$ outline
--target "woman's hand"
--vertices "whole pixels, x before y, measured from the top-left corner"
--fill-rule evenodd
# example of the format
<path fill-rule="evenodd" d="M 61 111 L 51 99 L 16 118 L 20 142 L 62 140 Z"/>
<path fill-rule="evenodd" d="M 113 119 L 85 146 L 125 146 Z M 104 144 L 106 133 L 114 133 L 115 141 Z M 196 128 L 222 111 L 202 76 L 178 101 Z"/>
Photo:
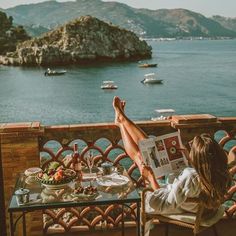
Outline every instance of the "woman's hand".
<path fill-rule="evenodd" d="M 190 160 L 189 154 L 189 151 L 185 145 L 184 147 L 183 143 L 181 146 L 177 148 L 177 151 L 179 151 L 183 153 L 188 161 L 188 162 L 192 162 Z"/>

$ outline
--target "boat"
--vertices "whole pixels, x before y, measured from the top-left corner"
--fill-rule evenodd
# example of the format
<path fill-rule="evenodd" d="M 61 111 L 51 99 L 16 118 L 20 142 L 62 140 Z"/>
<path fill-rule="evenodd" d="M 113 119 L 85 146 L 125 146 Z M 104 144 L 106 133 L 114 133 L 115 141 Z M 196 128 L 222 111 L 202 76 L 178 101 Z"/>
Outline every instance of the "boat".
<path fill-rule="evenodd" d="M 157 113 L 157 117 L 154 117 L 150 119 L 153 121 L 161 120 L 165 120 L 169 117 L 172 116 L 175 112 L 175 110 L 173 109 L 156 109 L 155 112 Z"/>
<path fill-rule="evenodd" d="M 45 71 L 44 75 L 47 76 L 54 76 L 63 75 L 68 71 L 64 70 L 58 71 L 52 70 L 49 68 Z"/>
<path fill-rule="evenodd" d="M 154 73 L 148 73 L 150 74 L 146 74 L 145 73 L 144 78 L 141 82 L 144 84 L 161 84 L 163 80 L 159 79 L 156 78 L 156 74 Z"/>
<path fill-rule="evenodd" d="M 101 85 L 101 89 L 116 89 L 119 87 L 113 83 L 115 82 L 113 81 L 103 81 L 103 84 Z"/>
<path fill-rule="evenodd" d="M 155 67 L 157 67 L 157 64 L 153 64 L 145 63 L 144 64 L 140 64 L 139 67 L 142 68 Z"/>

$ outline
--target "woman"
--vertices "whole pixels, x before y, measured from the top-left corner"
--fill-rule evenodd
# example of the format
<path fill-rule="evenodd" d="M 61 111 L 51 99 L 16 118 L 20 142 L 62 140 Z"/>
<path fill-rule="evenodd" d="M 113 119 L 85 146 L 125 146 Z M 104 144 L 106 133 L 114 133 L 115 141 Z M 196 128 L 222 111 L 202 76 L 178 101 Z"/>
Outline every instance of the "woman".
<path fill-rule="evenodd" d="M 115 112 L 115 124 L 120 127 L 121 134 L 125 149 L 127 153 L 137 165 L 144 179 L 148 181 L 154 192 L 147 197 L 146 211 L 161 214 L 172 214 L 186 212 L 197 212 L 197 203 L 189 203 L 186 199 L 197 197 L 203 201 L 205 208 L 217 210 L 222 203 L 230 183 L 230 177 L 227 166 L 227 158 L 224 151 L 215 140 L 208 135 L 204 134 L 195 137 L 192 142 L 189 156 L 187 150 L 183 150 L 188 157 L 188 159 L 190 166 L 184 169 L 180 175 L 174 180 L 173 184 L 168 184 L 160 188 L 151 168 L 144 165 L 143 160 L 138 145 L 139 141 L 148 137 L 142 130 L 138 127 L 125 115 L 124 110 L 125 102 L 114 96 L 113 105 Z"/>

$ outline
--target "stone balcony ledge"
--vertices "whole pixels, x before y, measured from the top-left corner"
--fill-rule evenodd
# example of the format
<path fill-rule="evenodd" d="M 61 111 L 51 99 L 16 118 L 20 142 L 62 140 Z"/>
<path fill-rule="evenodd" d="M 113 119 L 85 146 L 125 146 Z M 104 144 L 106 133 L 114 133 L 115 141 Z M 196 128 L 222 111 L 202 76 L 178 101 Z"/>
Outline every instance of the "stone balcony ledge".
<path fill-rule="evenodd" d="M 236 120 L 236 117 L 216 117 L 212 115 L 206 114 L 195 114 L 193 115 L 177 115 L 173 116 L 169 119 L 165 120 L 151 121 L 136 121 L 135 123 L 141 127 L 159 127 L 170 126 L 174 128 L 190 128 L 210 126 L 217 126 L 219 127 L 225 124 L 235 124 Z M 103 129 L 109 128 L 110 129 L 117 129 L 116 125 L 112 122 L 102 123 L 75 124 L 57 125 L 50 125 L 44 126 L 38 121 L 33 122 L 29 122 L 9 123 L 0 123 L 0 133 L 23 132 L 41 132 L 44 130 L 65 131 L 88 130 L 96 128 Z"/>

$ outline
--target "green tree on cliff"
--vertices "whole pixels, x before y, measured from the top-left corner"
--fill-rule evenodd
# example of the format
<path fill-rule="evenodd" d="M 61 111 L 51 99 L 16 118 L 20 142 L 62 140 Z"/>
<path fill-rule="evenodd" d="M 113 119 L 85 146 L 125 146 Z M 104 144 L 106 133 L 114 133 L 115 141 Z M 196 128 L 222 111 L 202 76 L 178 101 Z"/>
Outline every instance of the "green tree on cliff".
<path fill-rule="evenodd" d="M 20 42 L 24 41 L 30 38 L 22 26 L 13 26 L 13 19 L 11 16 L 7 17 L 6 13 L 0 12 L 0 54 L 4 54 L 7 52 L 15 51 L 17 42 Z"/>

